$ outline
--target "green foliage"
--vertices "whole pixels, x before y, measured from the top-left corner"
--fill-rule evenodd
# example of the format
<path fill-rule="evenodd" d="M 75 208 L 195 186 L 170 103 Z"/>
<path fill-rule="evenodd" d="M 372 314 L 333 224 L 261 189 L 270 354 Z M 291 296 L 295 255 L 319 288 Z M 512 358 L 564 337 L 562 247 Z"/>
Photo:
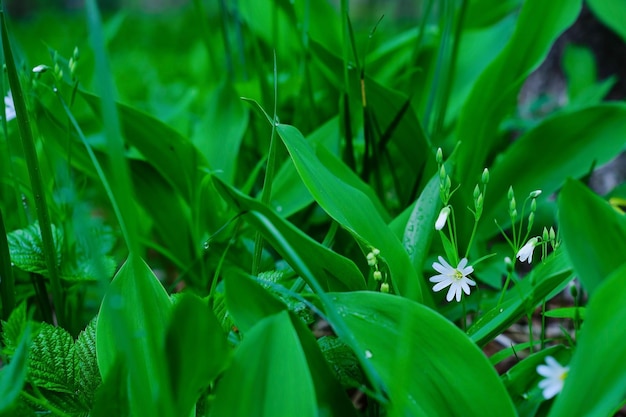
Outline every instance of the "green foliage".
<path fill-rule="evenodd" d="M 590 176 L 624 150 L 626 108 L 623 101 L 604 102 L 619 76 L 603 77 L 604 69 L 587 47 L 567 44 L 560 64 L 567 80 L 558 97 L 536 96 L 528 79 L 581 10 L 582 0 L 416 1 L 416 15 L 406 20 L 404 6 L 380 2 L 385 19 L 354 2 L 288 1 L 190 2 L 173 12 L 145 15 L 124 9 L 101 17 L 95 0 L 88 0 L 84 17 L 57 13 L 1 23 L 6 78 L 0 85 L 6 108 L 0 124 L 0 285 L 1 295 L 0 416 L 216 416 L 525 416 L 610 415 L 624 403 L 626 379 L 623 321 L 626 187 L 619 183 L 605 198 L 586 186 Z M 623 38 L 618 1 L 587 1 L 596 16 Z"/>

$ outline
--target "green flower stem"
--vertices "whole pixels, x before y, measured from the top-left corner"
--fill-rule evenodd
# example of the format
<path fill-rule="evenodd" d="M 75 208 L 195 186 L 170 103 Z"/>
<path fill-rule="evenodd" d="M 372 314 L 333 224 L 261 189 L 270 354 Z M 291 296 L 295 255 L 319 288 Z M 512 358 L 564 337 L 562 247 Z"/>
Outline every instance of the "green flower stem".
<path fill-rule="evenodd" d="M 3 215 L 0 208 L 0 291 L 0 295 L 2 302 L 2 317 L 6 322 L 15 307 L 15 285 L 7 238 Z"/>
<path fill-rule="evenodd" d="M 34 139 L 23 93 L 20 83 L 9 40 L 4 12 L 0 11 L 3 50 L 5 58 L 8 78 L 14 101 L 17 121 L 34 198 L 37 215 L 42 239 L 44 257 L 50 280 L 54 306 L 58 323 L 61 327 L 66 324 L 64 295 L 63 288 L 58 272 L 56 252 L 51 226 L 51 222 L 46 199 L 46 194 L 41 175 Z"/>
<path fill-rule="evenodd" d="M 275 171 L 277 147 L 278 142 L 275 137 L 276 135 L 276 124 L 278 123 L 277 114 L 277 103 L 278 99 L 277 92 L 277 65 L 276 54 L 274 51 L 274 108 L 270 141 L 270 145 L 264 182 L 261 198 L 261 202 L 267 205 L 270 205 L 272 187 Z M 257 277 L 262 256 L 263 238 L 260 232 L 257 232 L 255 240 L 255 245 L 252 268 L 252 275 Z"/>

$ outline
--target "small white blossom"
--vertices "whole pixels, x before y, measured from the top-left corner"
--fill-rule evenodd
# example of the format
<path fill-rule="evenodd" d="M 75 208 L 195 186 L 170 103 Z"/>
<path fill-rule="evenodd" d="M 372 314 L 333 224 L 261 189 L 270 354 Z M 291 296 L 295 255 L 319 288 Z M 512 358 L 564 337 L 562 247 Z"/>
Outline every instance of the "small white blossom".
<path fill-rule="evenodd" d="M 539 237 L 533 237 L 519 250 L 516 256 L 522 263 L 528 260 L 528 263 L 531 264 L 532 262 L 532 258 L 534 249 L 537 245 L 539 241 Z"/>
<path fill-rule="evenodd" d="M 32 72 L 38 74 L 46 72 L 49 68 L 47 65 L 41 64 L 36 66 L 32 69 Z"/>
<path fill-rule="evenodd" d="M 442 230 L 446 223 L 448 217 L 450 213 L 450 208 L 447 206 L 442 208 L 439 214 L 435 224 L 435 229 L 438 230 Z"/>
<path fill-rule="evenodd" d="M 542 388 L 544 398 L 548 399 L 552 398 L 562 390 L 565 378 L 566 378 L 569 371 L 569 367 L 562 367 L 552 356 L 548 356 L 545 358 L 546 364 L 539 365 L 536 369 L 538 374 L 545 378 L 539 382 L 539 388 Z"/>
<path fill-rule="evenodd" d="M 470 293 L 470 285 L 475 286 L 476 282 L 466 277 L 474 271 L 473 266 L 468 266 L 468 261 L 465 257 L 461 260 L 456 268 L 453 267 L 445 261 L 443 257 L 438 257 L 439 262 L 434 262 L 431 267 L 441 274 L 431 277 L 429 281 L 437 284 L 433 287 L 433 291 L 437 292 L 449 286 L 450 287 L 446 296 L 446 299 L 449 303 L 455 296 L 458 303 L 461 300 L 462 292 L 465 292 L 468 296 Z"/>
<path fill-rule="evenodd" d="M 5 109 L 5 114 L 6 120 L 7 122 L 16 118 L 16 114 L 15 110 L 14 103 L 11 91 L 9 91 L 7 95 L 7 96 L 4 97 Z"/>

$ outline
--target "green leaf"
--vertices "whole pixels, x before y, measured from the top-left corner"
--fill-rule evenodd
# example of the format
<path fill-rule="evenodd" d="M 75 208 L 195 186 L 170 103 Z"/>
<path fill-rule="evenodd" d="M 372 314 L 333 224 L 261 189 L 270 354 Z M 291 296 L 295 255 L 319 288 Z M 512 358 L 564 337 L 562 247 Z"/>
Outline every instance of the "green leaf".
<path fill-rule="evenodd" d="M 165 350 L 168 363 L 170 385 L 175 403 L 177 415 L 187 416 L 198 399 L 200 392 L 206 389 L 210 384 L 227 365 L 230 353 L 230 349 L 219 323 L 207 303 L 196 296 L 188 294 L 182 294 L 174 305 L 171 319 L 165 339 Z"/>
<path fill-rule="evenodd" d="M 267 317 L 285 310 L 287 310 L 287 306 L 257 283 L 243 273 L 233 269 L 226 271 L 224 279 L 225 287 L 226 303 L 229 311 L 237 327 L 244 333 L 253 328 L 258 322 Z"/>
<path fill-rule="evenodd" d="M 249 119 L 249 111 L 244 105 L 229 81 L 224 81 L 211 93 L 204 117 L 198 126 L 192 140 L 195 145 L 202 153 L 210 165 L 216 172 L 216 174 L 226 182 L 232 184 L 235 176 L 240 145 L 247 128 Z"/>
<path fill-rule="evenodd" d="M 497 218 L 500 225 L 507 224 L 508 208 L 507 189 L 512 185 L 517 195 L 525 198 L 532 190 L 541 189 L 544 196 L 548 196 L 562 186 L 566 177 L 583 177 L 595 163 L 602 164 L 607 162 L 619 153 L 623 147 L 623 142 L 620 138 L 626 135 L 626 105 L 619 103 L 608 103 L 569 112 L 560 113 L 548 118 L 518 139 L 496 160 L 490 170 L 489 197 L 485 200 L 484 219 Z M 498 230 L 493 221 L 484 221 L 479 229 L 490 236 L 497 234 Z"/>
<path fill-rule="evenodd" d="M 135 413 L 157 416 L 172 416 L 173 410 L 170 391 L 167 389 L 165 361 L 163 349 L 166 327 L 170 317 L 171 303 L 169 297 L 152 271 L 142 259 L 131 255 L 118 272 L 111 283 L 103 300 L 97 320 L 96 336 L 97 361 L 101 373 L 105 379 L 119 356 L 128 365 L 129 381 L 129 398 L 131 410 Z"/>
<path fill-rule="evenodd" d="M 11 259 L 15 266 L 25 271 L 46 275 L 49 273 L 46 265 L 39 223 L 36 222 L 24 228 L 13 231 L 7 234 L 7 237 Z M 56 263 L 58 267 L 61 262 L 61 249 L 63 246 L 63 237 L 62 230 L 51 224 L 52 232 L 54 238 L 56 255 Z"/>
<path fill-rule="evenodd" d="M 370 199 L 360 191 L 336 177 L 321 163 L 310 146 L 297 129 L 291 126 L 281 124 L 277 126 L 277 131 L 285 144 L 298 171 L 305 184 L 316 200 L 325 211 L 343 227 L 354 236 L 357 241 L 365 248 L 376 248 L 380 250 L 380 255 L 389 269 L 394 290 L 400 294 L 410 298 L 422 301 L 422 293 L 428 290 L 422 278 L 418 276 L 400 242 L 378 213 Z"/>
<path fill-rule="evenodd" d="M 330 366 L 336 379 L 341 383 L 344 388 L 353 387 L 361 387 L 365 382 L 364 375 L 360 368 L 358 360 L 354 353 L 340 338 L 328 336 L 324 336 L 318 339 L 318 344 L 326 361 Z"/>
<path fill-rule="evenodd" d="M 95 317 L 79 335 L 73 347 L 78 370 L 76 385 L 79 397 L 84 404 L 90 409 L 94 405 L 96 389 L 101 385 L 102 381 L 97 362 L 96 349 L 96 320 Z"/>
<path fill-rule="evenodd" d="M 584 320 L 586 312 L 586 307 L 565 307 L 563 308 L 558 308 L 547 311 L 542 315 L 547 317 L 569 319 L 580 320 Z"/>
<path fill-rule="evenodd" d="M 568 180 L 560 194 L 558 202 L 560 230 L 564 246 L 571 260 L 573 267 L 585 288 L 592 294 L 600 285 L 607 276 L 624 263 L 624 253 L 626 253 L 626 219 L 623 214 L 617 212 L 610 205 L 579 182 L 572 180 Z"/>
<path fill-rule="evenodd" d="M 190 203 L 195 189 L 199 184 L 200 177 L 198 169 L 203 167 L 208 168 L 208 163 L 187 137 L 183 136 L 175 130 L 157 119 L 147 114 L 129 106 L 117 103 L 117 108 L 124 137 L 131 145 L 137 148 L 146 159 L 169 183 L 179 193 Z M 93 108 L 95 112 L 99 112 L 101 107 L 101 100 L 96 96 L 83 91 L 79 91 L 80 96 Z"/>
<path fill-rule="evenodd" d="M 626 320 L 626 306 L 623 302 L 624 289 L 626 288 L 626 266 L 622 266 L 601 283 L 592 294 L 588 305 L 585 324 L 577 342 L 577 347 L 570 364 L 570 369 L 562 391 L 557 398 L 549 415 L 551 417 L 578 415 L 597 417 L 611 415 L 622 402 L 626 394 L 626 335 L 626 328 L 623 324 Z"/>
<path fill-rule="evenodd" d="M 109 373 L 104 376 L 104 381 L 96 392 L 94 406 L 90 413 L 90 417 L 109 417 L 113 416 L 120 417 L 128 417 L 132 416 L 129 405 L 128 376 L 128 369 L 122 359 L 117 359 L 110 368 Z"/>
<path fill-rule="evenodd" d="M 263 319 L 245 334 L 245 338 L 236 350 L 232 364 L 217 384 L 214 403 L 211 408 L 210 416 L 316 416 L 320 415 L 337 416 L 355 416 L 354 409 L 338 384 L 333 378 L 310 332 L 297 318 L 293 318 L 286 310 Z M 251 362 L 257 365 L 250 367 Z"/>
<path fill-rule="evenodd" d="M 554 292 L 562 290 L 574 276 L 567 256 L 561 249 L 555 252 L 534 268 L 524 280 L 519 280 L 515 285 L 520 287 L 509 289 L 501 305 L 495 304 L 476 320 L 474 324 L 468 329 L 467 333 L 478 346 L 483 346 L 503 332 L 527 313 L 532 310 L 547 297 Z"/>
<path fill-rule="evenodd" d="M 211 408 L 210 416 L 292 416 L 313 417 L 317 416 L 313 382 L 306 360 L 304 351 L 293 327 L 288 313 L 285 311 L 263 319 L 247 333 L 244 339 L 235 352 L 232 364 L 220 380 L 215 391 L 215 400 Z M 255 364 L 254 368 L 248 365 Z"/>
<path fill-rule="evenodd" d="M 27 323 L 26 316 L 26 308 L 27 302 L 23 300 L 12 312 L 7 322 L 2 321 L 2 339 L 5 352 L 11 355 L 17 348 L 19 344 Z"/>
<path fill-rule="evenodd" d="M 416 416 L 515 416 L 513 406 L 497 374 L 482 351 L 460 330 L 446 319 L 428 308 L 411 300 L 386 294 L 370 292 L 330 293 L 334 305 L 351 330 L 366 358 L 380 374 L 389 396 L 388 415 L 393 416 L 409 415 Z"/>
<path fill-rule="evenodd" d="M 468 186 L 461 189 L 463 201 L 462 206 L 472 206 L 472 186 L 488 163 L 488 158 L 496 146 L 500 145 L 499 127 L 504 119 L 514 108 L 519 90 L 525 78 L 547 55 L 556 38 L 569 26 L 573 23 L 581 8 L 582 0 L 558 0 L 547 2 L 543 0 L 529 0 L 524 2 L 515 30 L 507 45 L 498 56 L 482 73 L 476 82 L 461 112 L 455 134 L 458 141 L 462 142 L 457 154 L 457 166 L 454 172 L 457 181 Z M 490 176 L 495 179 L 495 174 Z"/>
<path fill-rule="evenodd" d="M 30 327 L 27 326 L 21 336 L 21 339 L 9 364 L 4 366 L 0 371 L 0 415 L 4 415 L 13 408 L 17 400 L 26 380 L 28 365 L 29 348 L 31 342 Z"/>
<path fill-rule="evenodd" d="M 626 42 L 626 28 L 623 23 L 626 21 L 626 4 L 620 0 L 587 0 L 587 5 L 593 12 L 605 25 L 611 29 Z"/>
<path fill-rule="evenodd" d="M 257 227 L 263 233 L 264 237 L 290 264 L 298 274 L 314 288 L 321 286 L 323 290 L 343 291 L 365 288 L 365 282 L 361 273 L 353 262 L 325 247 L 315 241 L 261 203 L 242 194 L 215 177 L 214 182 L 215 186 L 222 196 L 240 212 L 244 212 L 243 217 Z M 305 269 L 311 270 L 311 275 L 305 273 Z M 316 279 L 317 285 L 310 282 Z"/>
<path fill-rule="evenodd" d="M 28 373 L 28 380 L 35 385 L 52 391 L 70 394 L 74 394 L 76 390 L 77 364 L 73 348 L 74 342 L 71 335 L 61 327 L 56 327 L 46 323 L 42 323 L 38 333 L 33 339 L 31 349 Z"/>

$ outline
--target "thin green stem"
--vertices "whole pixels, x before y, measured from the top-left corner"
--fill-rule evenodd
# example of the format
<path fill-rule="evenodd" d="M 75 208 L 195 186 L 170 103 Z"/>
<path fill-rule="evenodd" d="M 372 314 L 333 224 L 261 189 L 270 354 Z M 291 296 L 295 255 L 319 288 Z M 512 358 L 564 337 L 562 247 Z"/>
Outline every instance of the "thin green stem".
<path fill-rule="evenodd" d="M 34 196 L 35 204 L 42 240 L 44 257 L 50 280 L 54 306 L 56 312 L 57 322 L 60 326 L 65 326 L 66 322 L 65 311 L 65 299 L 62 283 L 58 271 L 56 249 L 52 231 L 51 221 L 46 198 L 46 192 L 42 178 L 30 120 L 27 110 L 24 96 L 15 64 L 9 40 L 4 12 L 0 11 L 2 41 L 8 78 L 14 101 L 15 108 L 25 159 Z"/>
<path fill-rule="evenodd" d="M 541 331 L 541 349 L 542 351 L 545 347 L 546 337 L 546 318 L 545 314 L 546 310 L 546 299 L 544 298 L 542 302 L 542 310 Z"/>
<path fill-rule="evenodd" d="M 274 177 L 275 171 L 277 147 L 278 142 L 275 137 L 276 133 L 276 126 L 278 122 L 277 115 L 278 90 L 277 83 L 277 61 L 276 54 L 274 51 L 274 104 L 272 126 L 270 141 L 270 146 L 268 154 L 267 165 L 261 197 L 261 202 L 269 206 L 271 199 L 272 185 Z M 260 232 L 257 232 L 255 240 L 255 245 L 252 268 L 252 275 L 257 277 L 262 257 L 263 238 Z"/>
<path fill-rule="evenodd" d="M 534 338 L 533 329 L 532 314 L 532 310 L 531 312 L 527 314 L 528 325 L 529 333 L 529 349 L 531 355 L 534 351 Z"/>
<path fill-rule="evenodd" d="M 54 406 L 46 399 L 42 397 L 36 397 L 23 390 L 19 393 L 28 401 L 49 411 L 54 415 L 60 417 L 71 417 L 70 414 L 65 414 L 62 410 L 58 409 Z"/>
<path fill-rule="evenodd" d="M 15 283 L 8 244 L 7 237 L 2 211 L 0 208 L 0 291 L 0 295 L 2 302 L 2 318 L 7 321 L 16 304 L 15 299 Z"/>

